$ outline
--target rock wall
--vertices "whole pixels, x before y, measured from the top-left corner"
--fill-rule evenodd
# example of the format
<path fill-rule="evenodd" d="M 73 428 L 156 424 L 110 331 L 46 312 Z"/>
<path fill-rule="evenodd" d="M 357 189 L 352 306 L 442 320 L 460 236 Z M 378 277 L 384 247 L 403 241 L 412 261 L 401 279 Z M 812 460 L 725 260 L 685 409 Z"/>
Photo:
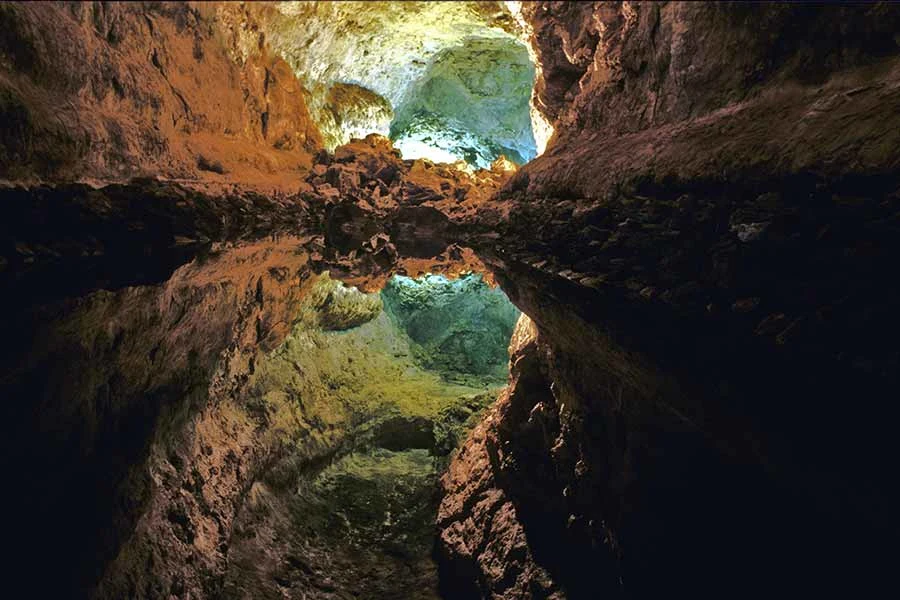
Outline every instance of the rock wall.
<path fill-rule="evenodd" d="M 301 318 L 282 346 L 258 364 L 250 384 L 256 405 L 277 416 L 272 419 L 293 442 L 253 485 L 236 519 L 228 545 L 228 566 L 222 598 L 275 598 L 313 595 L 324 600 L 350 597 L 361 592 L 380 598 L 437 599 L 437 572 L 431 556 L 436 508 L 435 484 L 450 452 L 495 394 L 480 386 L 448 384 L 439 372 L 417 365 L 409 337 L 379 305 L 366 321 L 340 330 L 322 330 L 330 304 L 316 301 L 319 288 L 353 296 L 363 306 L 367 297 L 323 276 L 309 293 Z"/>
<path fill-rule="evenodd" d="M 454 280 L 432 275 L 418 280 L 395 275 L 382 291 L 386 311 L 397 324 L 412 339 L 416 362 L 439 373 L 448 381 L 467 381 L 471 383 L 496 384 L 505 382 L 508 374 L 506 348 L 519 313 L 499 289 L 490 287 L 480 275 L 473 274 Z"/>
<path fill-rule="evenodd" d="M 9 532 L 20 552 L 9 564 L 21 576 L 9 586 L 33 591 L 40 569 L 49 566 L 55 575 L 41 582 L 41 593 L 70 597 L 158 597 L 176 589 L 209 594 L 221 579 L 222 544 L 242 493 L 273 447 L 257 443 L 256 430 L 261 424 L 246 414 L 238 393 L 257 356 L 273 350 L 290 330 L 309 274 L 308 255 L 298 249 L 308 240 L 292 236 L 308 216 L 300 198 L 269 198 L 249 192 L 213 197 L 173 184 L 147 180 L 97 189 L 84 185 L 0 189 L 5 214 L 0 233 L 3 357 L 0 393 L 4 397 L 2 467 L 19 491 L 8 500 L 17 517 Z"/>
<path fill-rule="evenodd" d="M 489 51 L 507 51 L 517 46 L 517 25 L 502 2 L 409 2 L 403 3 L 341 2 L 303 2 L 253 3 L 247 6 L 275 52 L 286 60 L 311 91 L 310 106 L 329 150 L 348 142 L 356 127 L 355 121 L 365 116 L 380 117 L 386 108 L 396 111 L 403 107 L 440 53 L 462 45 L 467 39 L 478 38 Z M 483 104 L 490 111 L 493 103 L 504 103 L 504 95 L 495 87 L 487 93 L 492 100 Z M 363 134 L 373 133 L 388 134 L 387 127 L 375 129 L 376 124 L 391 125 L 378 118 L 369 121 L 369 127 Z M 345 83 L 356 84 L 369 93 L 348 95 L 340 91 Z M 471 63 L 458 66 L 477 80 L 479 72 L 470 70 Z M 473 95 L 469 99 L 470 105 L 481 101 Z"/>
<path fill-rule="evenodd" d="M 400 161 L 385 138 L 373 137 L 320 156 L 296 195 L 264 195 L 253 191 L 201 192 L 177 183 L 145 179 L 98 188 L 77 184 L 0 188 L 5 217 L 0 226 L 0 293 L 4 300 L 0 330 L 5 340 L 0 386 L 4 402 L 3 470 L 19 489 L 10 501 L 17 518 L 9 532 L 20 553 L 12 569 L 29 576 L 50 564 L 55 576 L 41 590 L 58 596 L 107 598 L 218 597 L 224 592 L 234 522 L 255 480 L 280 469 L 286 482 L 307 467 L 332 455 L 374 414 L 387 418 L 386 406 L 404 399 L 414 416 L 393 425 L 401 432 L 449 388 L 458 397 L 484 391 L 466 388 L 465 394 L 432 376 L 428 387 L 404 386 L 407 364 L 382 371 L 389 383 L 379 388 L 366 368 L 384 364 L 361 358 L 356 371 L 343 362 L 356 349 L 370 347 L 379 330 L 353 345 L 333 344 L 310 334 L 272 359 L 301 319 L 310 328 L 341 334 L 381 314 L 381 303 L 357 291 L 311 286 L 312 274 L 326 270 L 376 290 L 395 270 L 417 276 L 420 270 L 454 273 L 484 266 L 468 251 L 453 245 L 454 234 L 511 172 L 503 170 L 468 173 L 421 161 Z M 442 416 L 432 444 L 446 454 L 460 435 L 447 425 L 480 407 L 463 403 L 454 414 Z M 325 346 L 328 370 L 313 371 L 305 343 Z M 444 234 L 422 240 L 415 235 L 419 221 Z M 283 392 L 302 388 L 302 400 Z"/>
<path fill-rule="evenodd" d="M 145 505 L 128 537 L 104 571 L 93 598 L 223 597 L 232 598 L 278 597 L 291 587 L 297 593 L 319 588 L 325 598 L 328 586 L 353 589 L 373 564 L 339 564 L 355 555 L 342 536 L 315 519 L 329 518 L 317 504 L 329 499 L 325 491 L 311 488 L 312 498 L 297 499 L 297 486 L 325 468 L 331 460 L 367 461 L 366 446 L 396 450 L 394 475 L 401 478 L 410 466 L 410 505 L 414 507 L 417 539 L 410 546 L 420 548 L 430 540 L 429 506 L 436 472 L 429 453 L 445 453 L 459 435 L 460 422 L 478 411 L 487 399 L 482 389 L 444 385 L 436 375 L 417 370 L 408 357 L 408 342 L 369 296 L 348 289 L 325 274 L 315 277 L 293 239 L 276 246 L 266 242 L 263 256 L 245 246 L 206 263 L 225 270 L 219 274 L 195 263 L 182 269 L 194 284 L 213 274 L 214 280 L 232 282 L 236 263 L 263 284 L 243 288 L 252 312 L 238 314 L 240 338 L 220 352 L 208 389 L 198 389 L 194 405 L 180 406 L 182 422 L 162 418 L 142 470 L 150 476 Z M 369 579 L 389 590 L 416 587 L 418 583 L 380 572 Z M 369 510 L 352 491 L 344 491 L 350 517 L 367 516 Z M 421 556 L 419 584 L 434 586 L 433 567 L 425 551 Z M 337 329 L 331 325 L 337 302 L 342 312 L 366 315 Z M 377 553 L 368 560 L 386 569 L 405 569 L 406 561 L 379 558 Z M 291 313 L 263 311 L 270 302 L 279 308 L 287 299 Z M 412 524 L 395 532 L 401 548 L 404 535 L 414 533 Z M 277 326 L 282 336 L 270 331 L 269 316 L 284 318 Z M 314 547 L 320 536 L 330 536 L 331 547 Z M 365 477 L 365 465 L 360 472 L 336 470 L 341 475 Z M 382 487 L 395 482 L 386 474 L 375 478 Z M 406 510 L 402 496 L 393 503 L 395 511 Z M 373 509 L 371 519 L 391 519 Z M 366 494 L 366 483 L 357 483 L 357 494 Z M 233 305 L 225 300 L 218 310 L 228 311 Z M 199 313 L 211 312 L 202 303 L 196 306 Z M 253 329 L 264 332 L 259 342 Z M 401 452 L 419 449 L 411 457 Z M 347 594 L 333 589 L 335 598 Z"/>
<path fill-rule="evenodd" d="M 10 500 L 18 517 L 9 530 L 21 553 L 13 563 L 24 585 L 41 564 L 52 565 L 55 577 L 40 584 L 43 592 L 82 598 L 95 586 L 110 561 L 117 561 L 98 592 L 98 597 L 159 597 L 170 591 L 160 587 L 162 571 L 188 589 L 208 590 L 222 540 L 246 479 L 268 449 L 255 444 L 255 423 L 244 415 L 234 395 L 257 355 L 284 336 L 302 294 L 301 279 L 306 258 L 296 253 L 296 240 L 285 239 L 280 243 L 248 244 L 181 267 L 164 284 L 127 287 L 63 299 L 35 301 L 19 308 L 8 306 L 2 332 L 10 345 L 5 351 L 3 388 L 5 433 L 3 442 L 4 470 L 19 489 Z M 128 562 L 133 576 L 124 577 L 121 565 Z"/>
<path fill-rule="evenodd" d="M 885 532 L 899 529 L 890 512 L 891 427 L 898 358 L 891 341 L 900 331 L 894 309 L 900 288 L 883 276 L 897 260 L 898 142 L 900 52 L 894 32 L 900 13 L 892 4 L 834 6 L 626 3 L 530 3 L 523 6 L 540 60 L 539 105 L 557 129 L 546 153 L 519 171 L 498 195 L 509 217 L 498 222 L 499 237 L 472 242 L 509 296 L 536 324 L 542 349 L 521 409 L 513 399 L 467 442 L 445 482 L 442 541 L 450 583 L 488 597 L 519 598 L 616 596 L 655 597 L 678 590 L 702 597 L 823 592 L 864 593 L 885 585 L 890 571 L 879 548 Z"/>
<path fill-rule="evenodd" d="M 522 483 L 538 490 L 544 477 L 553 476 L 553 464 L 537 454 L 516 456 L 516 450 L 536 441 L 539 445 L 548 443 L 559 428 L 558 416 L 552 414 L 552 396 L 540 366 L 541 350 L 536 327 L 527 316 L 522 315 L 517 323 L 510 345 L 510 381 L 487 415 L 469 436 L 442 479 L 444 493 L 437 519 L 440 535 L 438 550 L 441 559 L 443 592 L 446 598 L 516 597 L 565 598 L 549 572 L 538 564 L 532 552 L 533 542 L 519 517 L 516 496 L 506 489 L 506 472 L 528 468 L 528 481 L 517 472 Z M 549 512 L 560 499 L 554 498 L 544 508 Z M 536 502 L 547 500 L 543 492 Z"/>
<path fill-rule="evenodd" d="M 703 597 L 824 594 L 871 595 L 891 582 L 884 545 L 898 532 L 891 494 L 900 290 L 891 277 L 898 258 L 900 68 L 897 8 L 887 3 L 851 6 L 540 2 L 521 5 L 540 63 L 536 103 L 557 129 L 546 153 L 517 172 L 502 162 L 480 172 L 400 158 L 385 137 L 374 136 L 310 157 L 320 144 L 299 99 L 303 94 L 286 65 L 269 56 L 255 9 L 164 4 L 6 4 L 0 7 L 1 176 L 67 183 L 1 189 L 0 256 L 4 350 L 0 380 L 4 404 L 3 471 L 15 485 L 12 502 L 13 573 L 38 573 L 49 594 L 121 598 L 242 596 L 243 573 L 267 578 L 258 590 L 281 595 L 273 573 L 301 583 L 309 576 L 300 563 L 252 565 L 253 541 L 234 572 L 226 560 L 236 522 L 256 524 L 254 509 L 287 505 L 254 482 L 273 465 L 289 473 L 334 451 L 357 413 L 346 410 L 307 429 L 295 419 L 314 416 L 278 399 L 303 365 L 289 350 L 267 363 L 291 332 L 311 286 L 307 273 L 325 270 L 367 290 L 378 289 L 390 274 L 489 268 L 512 301 L 527 314 L 514 337 L 510 386 L 449 466 L 438 524 L 444 596 L 514 598 L 656 597 L 674 592 Z M 261 194 L 222 188 L 208 193 L 146 179 L 94 189 L 71 180 L 124 178 L 137 174 L 291 188 L 292 194 Z M 328 293 L 316 322 L 337 333 L 376 314 L 377 304 Z M 278 523 L 265 522 L 265 535 L 281 535 Z"/>
<path fill-rule="evenodd" d="M 761 8 L 752 6 L 601 2 L 576 4 L 530 3 L 522 9 L 533 23 L 535 46 L 541 65 L 537 104 L 555 123 L 557 134 L 546 159 L 533 161 L 519 186 L 532 181 L 535 196 L 556 192 L 598 199 L 622 186 L 646 179 L 659 183 L 677 180 L 759 178 L 808 171 L 831 176 L 852 172 L 874 173 L 896 169 L 894 129 L 881 126 L 896 113 L 897 10 L 889 4 L 831 8 L 786 4 Z M 716 152 L 698 151 L 713 146 Z"/>
<path fill-rule="evenodd" d="M 531 122 L 529 102 L 534 81 L 534 68 L 526 48 L 519 41 L 473 37 L 460 42 L 459 46 L 448 48 L 434 57 L 428 68 L 406 93 L 403 103 L 395 107 L 396 116 L 390 127 L 391 138 L 400 150 L 416 158 L 410 143 L 421 143 L 429 147 L 439 149 L 448 155 L 450 161 L 462 159 L 475 167 L 485 167 L 502 155 L 521 165 L 535 156 L 536 151 Z"/>
<path fill-rule="evenodd" d="M 0 11 L 0 103 L 3 125 L 0 135 L 0 178 L 11 180 L 122 180 L 139 175 L 266 184 L 269 191 L 309 165 L 309 156 L 321 147 L 321 138 L 306 109 L 304 90 L 285 61 L 272 55 L 257 32 L 251 51 L 239 52 L 240 26 L 216 15 L 216 5 L 179 3 L 71 3 L 6 3 Z"/>

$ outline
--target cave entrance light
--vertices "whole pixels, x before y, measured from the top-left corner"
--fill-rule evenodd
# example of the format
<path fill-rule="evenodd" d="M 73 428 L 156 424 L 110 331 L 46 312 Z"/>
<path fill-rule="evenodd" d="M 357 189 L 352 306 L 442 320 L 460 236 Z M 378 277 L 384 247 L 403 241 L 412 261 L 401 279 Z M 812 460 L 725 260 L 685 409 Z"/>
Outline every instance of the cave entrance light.
<path fill-rule="evenodd" d="M 528 43 L 528 27 L 517 3 L 489 2 L 347 2 L 278 2 L 255 11 L 271 48 L 288 62 L 305 85 L 310 115 L 322 134 L 325 147 L 331 151 L 353 138 L 375 133 L 389 136 L 407 159 L 424 157 L 437 162 L 465 161 L 472 167 L 487 167 L 501 155 L 520 165 L 532 159 L 542 150 L 547 130 L 531 103 L 538 62 Z"/>

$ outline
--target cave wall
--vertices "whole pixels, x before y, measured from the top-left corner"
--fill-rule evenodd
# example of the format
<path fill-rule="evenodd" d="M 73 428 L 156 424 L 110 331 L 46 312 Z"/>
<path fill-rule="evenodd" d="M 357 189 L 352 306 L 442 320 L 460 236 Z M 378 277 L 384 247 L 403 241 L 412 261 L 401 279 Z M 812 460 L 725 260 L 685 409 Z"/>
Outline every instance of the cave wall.
<path fill-rule="evenodd" d="M 126 286 L 77 296 L 44 297 L 17 307 L 7 303 L 2 333 L 11 346 L 4 350 L 4 470 L 19 492 L 8 500 L 17 517 L 9 532 L 21 552 L 12 564 L 22 576 L 9 584 L 13 590 L 32 586 L 40 565 L 51 565 L 54 577 L 41 583 L 42 593 L 86 598 L 102 579 L 97 597 L 158 597 L 170 592 L 167 583 L 187 589 L 208 590 L 223 539 L 245 480 L 268 450 L 256 444 L 255 423 L 245 415 L 234 396 L 258 353 L 273 349 L 285 335 L 302 293 L 305 256 L 296 252 L 297 239 L 284 238 L 281 243 L 252 243 L 218 252 L 174 270 L 163 284 Z"/>
<path fill-rule="evenodd" d="M 410 141 L 420 142 L 450 154 L 446 162 L 463 159 L 472 166 L 484 168 L 502 155 L 521 165 L 536 155 L 529 104 L 535 73 L 527 49 L 516 39 L 470 38 L 462 41 L 459 46 L 447 48 L 434 57 L 428 68 L 410 88 L 401 104 L 396 107 L 396 117 L 391 124 L 391 137 L 397 147 L 404 151 Z"/>
<path fill-rule="evenodd" d="M 395 276 L 389 280 L 382 292 L 386 310 L 401 329 L 407 333 L 412 341 L 417 363 L 441 373 L 449 381 L 457 380 L 490 383 L 504 383 L 507 377 L 507 346 L 519 313 L 498 287 L 491 288 L 479 274 L 471 274 L 452 281 L 442 276 L 432 275 L 417 279 Z"/>
<path fill-rule="evenodd" d="M 212 361 L 202 364 L 192 405 L 177 397 L 180 420 L 162 416 L 141 469 L 150 478 L 139 517 L 91 594 L 95 598 L 154 598 L 174 596 L 243 598 L 280 597 L 283 589 L 307 590 L 334 580 L 352 586 L 356 578 L 337 565 L 340 539 L 335 537 L 334 557 L 326 557 L 327 547 L 310 549 L 309 525 L 290 527 L 298 482 L 365 445 L 401 450 L 412 448 L 432 452 L 455 441 L 461 414 L 463 420 L 484 403 L 481 389 L 444 385 L 436 375 L 416 371 L 409 359 L 408 341 L 384 313 L 377 295 L 367 295 L 309 270 L 306 253 L 298 252 L 295 239 L 286 238 L 278 246 L 268 242 L 235 248 L 201 264 L 186 265 L 174 278 L 188 277 L 194 286 L 210 277 L 216 288 L 229 292 L 242 272 L 251 277 L 241 290 L 250 308 L 237 312 L 235 332 L 241 337 L 227 346 L 211 345 Z M 288 558 L 312 563 L 306 574 Z M 195 303 L 197 314 L 210 313 L 204 303 Z M 234 306 L 226 300 L 218 303 L 223 314 Z M 205 367 L 212 378 L 203 380 Z"/>
<path fill-rule="evenodd" d="M 511 390 L 494 421 L 472 436 L 449 471 L 440 519 L 449 584 L 480 597 L 656 597 L 679 589 L 703 597 L 876 591 L 890 573 L 880 548 L 887 531 L 897 532 L 888 480 L 897 360 L 892 343 L 900 329 L 894 310 L 900 290 L 883 276 L 897 260 L 898 141 L 898 44 L 894 33 L 900 12 L 890 4 L 840 6 L 679 3 L 536 3 L 523 5 L 539 59 L 538 106 L 557 128 L 546 152 L 519 171 L 498 195 L 508 211 L 496 238 L 471 241 L 510 298 L 536 323 L 539 353 L 531 362 L 532 382 L 520 390 L 514 367 Z"/>
<path fill-rule="evenodd" d="M 439 54 L 463 45 L 467 39 L 478 38 L 495 48 L 518 44 L 518 26 L 502 2 L 321 2 L 254 2 L 246 9 L 259 24 L 274 52 L 285 59 L 310 90 L 309 105 L 329 150 L 348 142 L 356 129 L 355 123 L 368 115 L 385 114 L 384 106 L 398 112 L 415 93 L 414 89 Z M 369 93 L 355 94 L 354 102 L 345 104 L 335 92 L 347 84 L 358 86 Z M 390 122 L 379 119 L 368 125 L 384 124 L 383 128 L 362 132 L 387 135 Z M 496 94 L 495 99 L 502 102 L 502 94 Z"/>
<path fill-rule="evenodd" d="M 707 6 L 690 3 L 627 3 L 567 4 L 530 3 L 522 9 L 535 30 L 535 47 L 542 66 L 536 87 L 538 108 L 554 121 L 559 157 L 533 161 L 519 185 L 534 182 L 534 197 L 557 192 L 579 197 L 600 198 L 622 186 L 648 180 L 660 183 L 677 180 L 760 178 L 809 171 L 832 176 L 850 172 L 874 173 L 896 169 L 894 128 L 881 126 L 896 113 L 896 9 L 886 3 L 827 9 L 806 5 L 780 4 L 765 8 L 719 3 Z M 698 144 L 715 147 L 717 152 L 697 152 Z"/>
<path fill-rule="evenodd" d="M 272 420 L 247 386 L 262 359 L 288 337 L 307 288 L 306 272 L 325 270 L 371 291 L 391 275 L 489 268 L 508 296 L 526 315 L 512 345 L 511 385 L 450 465 L 439 520 L 443 584 L 453 597 L 543 598 L 646 597 L 687 590 L 701 597 L 844 591 L 857 596 L 886 583 L 888 556 L 878 551 L 898 530 L 890 495 L 897 381 L 898 287 L 891 277 L 898 258 L 898 9 L 888 3 L 850 6 L 536 2 L 520 6 L 538 60 L 537 106 L 557 129 L 546 153 L 517 172 L 501 164 L 474 173 L 399 157 L 386 138 L 374 136 L 310 157 L 319 146 L 288 65 L 270 57 L 263 13 L 233 4 L 220 11 L 177 4 L 6 4 L 2 6 L 3 178 L 21 180 L 116 179 L 138 174 L 279 186 L 272 172 L 285 173 L 291 196 L 232 190 L 206 193 L 146 180 L 98 189 L 67 184 L 1 188 L 0 271 L 6 345 L 0 386 L 5 402 L 4 472 L 14 481 L 12 538 L 21 552 L 14 570 L 26 573 L 52 565 L 51 592 L 102 597 L 216 596 L 224 589 L 232 527 L 255 480 L 272 463 L 296 467 Z M 375 309 L 327 317 L 332 325 L 351 326 Z M 327 455 L 337 437 L 316 448 Z"/>
<path fill-rule="evenodd" d="M 0 146 L 0 177 L 11 180 L 122 180 L 138 175 L 161 175 L 171 178 L 254 181 L 259 185 L 267 176 L 270 188 L 285 180 L 284 174 L 309 166 L 309 156 L 321 147 L 321 137 L 309 117 L 302 87 L 285 61 L 270 53 L 261 33 L 252 31 L 252 22 L 236 22 L 237 6 L 224 13 L 215 5 L 179 3 L 70 3 L 5 3 L 0 10 L 0 109 L 4 118 Z M 240 43 L 252 36 L 253 46 Z"/>
<path fill-rule="evenodd" d="M 418 364 L 409 335 L 382 308 L 379 292 L 366 295 L 323 274 L 309 291 L 295 326 L 280 347 L 258 363 L 249 384 L 254 406 L 271 414 L 272 430 L 292 441 L 252 485 L 236 517 L 228 545 L 228 564 L 222 598 L 277 598 L 313 595 L 324 600 L 351 597 L 361 591 L 380 598 L 437 599 L 437 572 L 432 556 L 437 479 L 451 451 L 497 392 L 493 389 L 444 381 L 440 372 Z M 334 318 L 333 313 L 364 316 L 350 321 Z"/>
<path fill-rule="evenodd" d="M 17 518 L 9 533 L 21 552 L 11 564 L 24 576 L 10 586 L 27 588 L 39 570 L 50 564 L 55 575 L 42 589 L 59 596 L 108 598 L 217 597 L 224 592 L 234 523 L 253 484 L 265 474 L 283 482 L 342 447 L 356 426 L 377 415 L 389 421 L 391 403 L 409 409 L 395 425 L 400 430 L 423 415 L 414 410 L 433 405 L 449 387 L 433 375 L 428 386 L 404 385 L 404 368 L 385 366 L 381 388 L 366 369 L 386 365 L 361 358 L 356 371 L 343 362 L 355 349 L 370 347 L 383 328 L 352 345 L 329 344 L 321 335 L 308 335 L 276 359 L 271 357 L 300 322 L 334 333 L 354 328 L 381 313 L 381 301 L 340 287 L 317 288 L 311 275 L 327 271 L 375 292 L 394 273 L 443 272 L 449 276 L 483 266 L 471 251 L 454 245 L 455 232 L 511 173 L 502 169 L 469 173 L 421 161 L 400 161 L 385 138 L 373 136 L 319 157 L 295 194 L 272 195 L 239 188 L 199 191 L 178 183 L 146 179 L 94 188 L 82 183 L 0 188 L 6 218 L 0 223 L 0 295 L 3 299 L 3 365 L 0 369 L 0 393 L 3 397 L 3 468 L 19 491 L 9 499 Z M 457 442 L 452 421 L 481 407 L 467 403 L 442 418 L 434 443 L 445 455 Z M 326 368 L 298 381 L 296 368 L 308 368 L 308 343 L 323 344 Z M 416 230 L 428 226 L 435 234 L 419 240 Z M 301 399 L 283 392 L 293 386 L 304 391 Z M 348 394 L 341 397 L 325 380 Z"/>

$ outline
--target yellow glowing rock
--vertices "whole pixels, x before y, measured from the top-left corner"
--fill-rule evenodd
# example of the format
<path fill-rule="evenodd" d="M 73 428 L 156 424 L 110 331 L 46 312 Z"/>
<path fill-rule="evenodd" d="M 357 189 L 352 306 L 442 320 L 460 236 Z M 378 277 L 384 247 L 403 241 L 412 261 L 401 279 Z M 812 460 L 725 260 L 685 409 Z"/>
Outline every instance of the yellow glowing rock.
<path fill-rule="evenodd" d="M 512 161 L 508 160 L 505 156 L 501 155 L 491 165 L 491 170 L 505 172 L 516 171 L 518 167 Z"/>

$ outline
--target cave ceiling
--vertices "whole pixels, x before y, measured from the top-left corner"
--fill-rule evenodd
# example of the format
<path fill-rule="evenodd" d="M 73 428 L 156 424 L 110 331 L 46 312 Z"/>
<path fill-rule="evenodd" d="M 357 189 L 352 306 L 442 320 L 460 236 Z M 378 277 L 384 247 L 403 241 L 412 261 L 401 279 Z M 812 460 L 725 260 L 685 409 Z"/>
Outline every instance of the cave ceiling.
<path fill-rule="evenodd" d="M 530 103 L 535 71 L 523 30 L 505 2 L 365 2 L 278 2 L 248 5 L 249 19 L 259 35 L 246 35 L 248 46 L 262 39 L 291 66 L 306 87 L 312 116 L 321 130 L 327 148 L 331 149 L 354 138 L 375 132 L 390 136 L 406 158 L 423 157 L 442 162 L 463 160 L 476 167 L 485 167 L 502 154 L 522 165 L 538 153 L 533 131 Z"/>

